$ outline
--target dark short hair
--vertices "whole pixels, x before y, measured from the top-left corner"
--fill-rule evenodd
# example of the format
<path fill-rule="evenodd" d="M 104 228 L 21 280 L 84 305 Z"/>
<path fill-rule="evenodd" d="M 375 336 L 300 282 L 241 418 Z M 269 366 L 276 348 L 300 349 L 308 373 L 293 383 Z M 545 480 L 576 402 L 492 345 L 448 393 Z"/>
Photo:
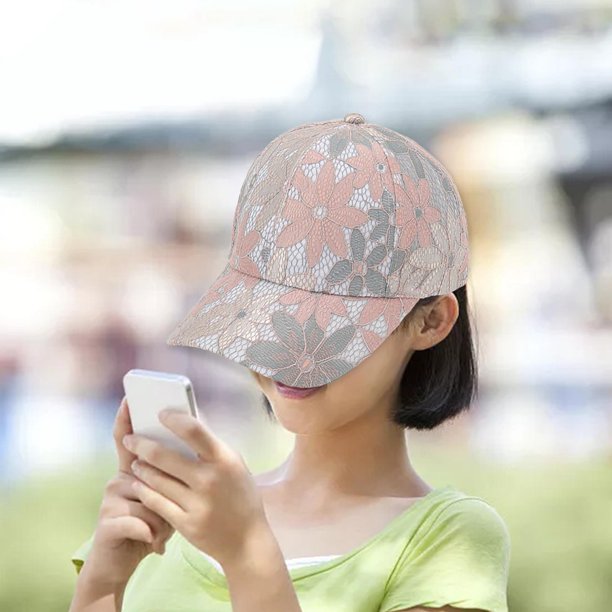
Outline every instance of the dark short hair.
<path fill-rule="evenodd" d="M 405 369 L 401 380 L 397 403 L 389 416 L 394 423 L 404 428 L 423 430 L 430 430 L 468 409 L 478 393 L 478 384 L 476 348 L 473 340 L 467 294 L 467 287 L 464 285 L 453 292 L 458 302 L 459 315 L 449 334 L 439 343 L 427 349 L 415 351 Z M 407 328 L 418 309 L 433 302 L 441 296 L 436 295 L 421 299 L 393 332 L 397 333 L 402 329 Z M 262 401 L 268 416 L 272 421 L 276 421 L 272 408 L 266 396 L 262 393 Z"/>

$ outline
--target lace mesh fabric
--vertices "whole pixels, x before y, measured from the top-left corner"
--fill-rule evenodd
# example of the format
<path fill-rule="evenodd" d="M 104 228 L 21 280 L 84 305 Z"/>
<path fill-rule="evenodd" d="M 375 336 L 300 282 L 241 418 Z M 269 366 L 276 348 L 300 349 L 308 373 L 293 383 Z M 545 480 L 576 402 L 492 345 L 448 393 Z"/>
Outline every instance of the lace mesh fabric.
<path fill-rule="evenodd" d="M 421 297 L 448 293 L 467 283 L 469 256 L 466 216 L 457 190 L 444 166 L 416 142 L 383 126 L 334 120 L 299 126 L 276 137 L 255 159 L 245 176 L 234 215 L 232 241 L 226 266 L 168 338 L 167 344 L 189 346 L 215 352 L 287 385 L 309 387 L 324 385 L 347 373 L 380 345 Z"/>

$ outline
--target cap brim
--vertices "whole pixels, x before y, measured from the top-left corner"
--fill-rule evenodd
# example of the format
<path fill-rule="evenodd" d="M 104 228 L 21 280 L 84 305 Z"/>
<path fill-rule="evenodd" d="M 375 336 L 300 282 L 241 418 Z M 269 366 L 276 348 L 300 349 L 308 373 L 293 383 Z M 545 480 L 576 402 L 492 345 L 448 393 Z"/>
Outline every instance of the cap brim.
<path fill-rule="evenodd" d="M 209 288 L 173 330 L 166 341 L 167 345 L 193 347 L 215 353 L 286 385 L 307 388 L 325 385 L 341 377 L 367 358 L 397 327 L 418 301 L 419 297 L 358 297 L 340 296 L 294 288 L 251 276 L 232 268 L 228 262 Z"/>

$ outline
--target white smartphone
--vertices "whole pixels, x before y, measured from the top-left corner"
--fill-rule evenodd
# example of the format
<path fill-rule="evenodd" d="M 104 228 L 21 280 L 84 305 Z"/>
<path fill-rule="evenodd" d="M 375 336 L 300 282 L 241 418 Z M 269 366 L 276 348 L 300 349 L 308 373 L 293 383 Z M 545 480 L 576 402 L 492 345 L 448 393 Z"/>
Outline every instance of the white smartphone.
<path fill-rule="evenodd" d="M 127 400 L 132 427 L 134 433 L 154 440 L 180 453 L 189 458 L 197 459 L 197 453 L 180 438 L 160 422 L 158 416 L 159 412 L 165 408 L 173 408 L 184 412 L 196 418 L 200 419 L 192 385 L 188 377 L 183 375 L 142 369 L 131 369 L 123 376 L 123 386 Z"/>

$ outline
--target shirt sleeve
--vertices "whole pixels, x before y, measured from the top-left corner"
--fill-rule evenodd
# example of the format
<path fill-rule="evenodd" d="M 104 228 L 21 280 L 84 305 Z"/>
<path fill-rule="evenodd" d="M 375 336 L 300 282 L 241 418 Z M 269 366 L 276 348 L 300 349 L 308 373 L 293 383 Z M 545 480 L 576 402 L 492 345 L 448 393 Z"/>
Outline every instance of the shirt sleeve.
<path fill-rule="evenodd" d="M 416 540 L 417 535 L 407 544 L 389 578 L 379 612 L 390 612 L 418 606 L 442 607 L 448 605 L 459 608 L 474 608 L 491 612 L 508 612 L 507 591 L 511 543 L 508 528 L 499 513 L 487 501 L 474 497 L 468 497 L 452 502 L 442 510 L 423 537 Z"/>
<path fill-rule="evenodd" d="M 79 574 L 87 556 L 93 544 L 94 534 L 91 534 L 89 538 L 82 543 L 71 555 L 71 560 L 76 569 L 76 573 Z"/>

